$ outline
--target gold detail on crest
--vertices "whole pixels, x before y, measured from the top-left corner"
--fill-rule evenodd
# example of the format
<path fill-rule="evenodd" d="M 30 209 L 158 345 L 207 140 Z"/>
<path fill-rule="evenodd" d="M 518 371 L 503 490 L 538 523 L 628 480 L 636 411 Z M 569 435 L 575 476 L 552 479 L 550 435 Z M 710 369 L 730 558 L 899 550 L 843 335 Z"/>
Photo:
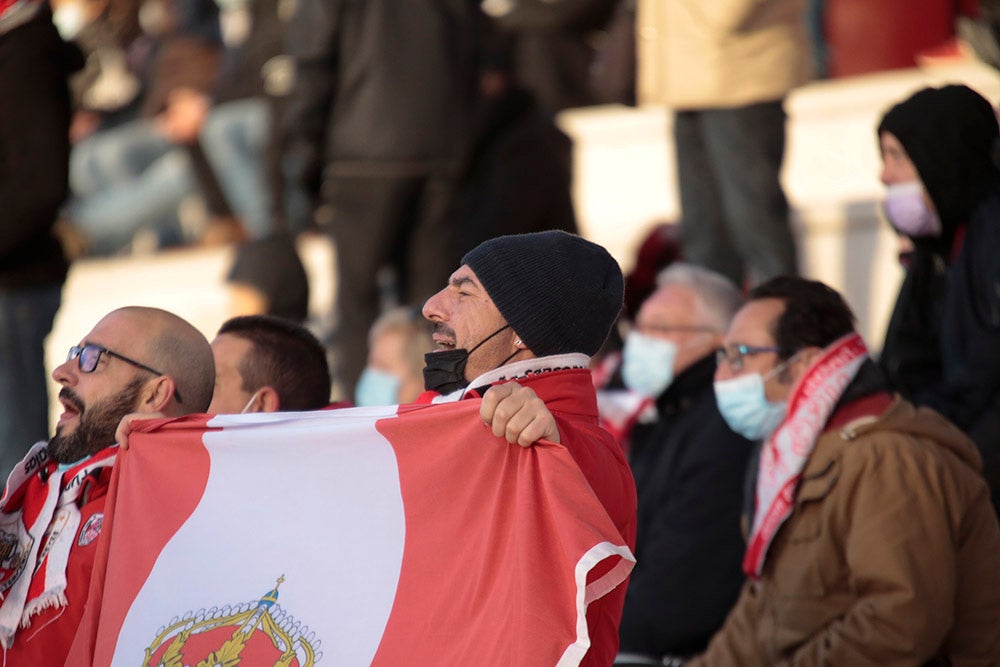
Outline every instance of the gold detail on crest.
<path fill-rule="evenodd" d="M 298 657 L 300 667 L 313 667 L 323 654 L 318 651 L 320 643 L 306 626 L 302 626 L 277 606 L 278 589 L 285 580 L 283 575 L 277 579 L 276 586 L 255 602 L 219 609 L 213 608 L 207 612 L 187 613 L 181 618 L 174 617 L 168 627 L 162 628 L 145 652 L 143 667 L 183 667 L 183 648 L 192 635 L 227 627 L 236 628 L 227 640 L 198 663 L 196 667 L 234 667 L 240 664 L 243 652 L 255 632 L 263 632 L 271 640 L 276 652 L 275 667 L 289 667 Z M 152 663 L 153 657 L 169 641 L 168 646 L 158 661 Z"/>

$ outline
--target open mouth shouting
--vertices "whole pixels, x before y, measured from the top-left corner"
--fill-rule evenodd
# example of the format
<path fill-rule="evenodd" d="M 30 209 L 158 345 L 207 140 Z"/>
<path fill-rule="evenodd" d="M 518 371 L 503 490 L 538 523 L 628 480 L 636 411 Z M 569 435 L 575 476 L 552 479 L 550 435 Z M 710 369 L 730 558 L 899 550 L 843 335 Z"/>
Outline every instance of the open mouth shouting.
<path fill-rule="evenodd" d="M 58 399 L 64 409 L 58 420 L 60 425 L 72 419 L 77 418 L 82 414 L 85 408 L 83 401 L 68 387 L 64 387 L 59 392 Z"/>
<path fill-rule="evenodd" d="M 436 322 L 432 336 L 435 347 L 435 351 L 445 351 L 455 349 L 456 345 L 454 332 L 450 327 L 440 322 Z"/>

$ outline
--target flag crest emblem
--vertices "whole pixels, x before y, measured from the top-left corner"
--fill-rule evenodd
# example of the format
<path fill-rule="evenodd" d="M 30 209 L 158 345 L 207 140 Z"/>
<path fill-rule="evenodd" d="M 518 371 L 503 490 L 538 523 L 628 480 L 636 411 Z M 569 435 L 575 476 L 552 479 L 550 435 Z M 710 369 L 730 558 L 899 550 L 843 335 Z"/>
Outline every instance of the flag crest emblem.
<path fill-rule="evenodd" d="M 181 667 L 185 665 L 213 665 L 266 664 L 284 667 L 312 667 L 322 658 L 321 643 L 314 633 L 278 605 L 278 589 L 285 580 L 283 575 L 277 579 L 276 586 L 256 600 L 186 613 L 170 620 L 169 625 L 161 627 L 146 652 L 142 667 Z"/>

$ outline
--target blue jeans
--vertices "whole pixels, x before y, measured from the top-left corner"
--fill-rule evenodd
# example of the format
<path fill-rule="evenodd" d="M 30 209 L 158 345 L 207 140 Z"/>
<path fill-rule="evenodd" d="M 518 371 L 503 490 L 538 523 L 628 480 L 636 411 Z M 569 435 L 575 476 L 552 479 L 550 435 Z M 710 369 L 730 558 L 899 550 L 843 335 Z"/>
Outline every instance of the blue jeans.
<path fill-rule="evenodd" d="M 674 124 L 681 213 L 682 249 L 685 259 L 724 274 L 740 287 L 746 282 L 755 285 L 775 276 L 797 273 L 796 249 L 789 223 L 789 207 L 779 180 L 785 143 L 785 115 L 780 100 L 737 108 L 677 111 Z"/>
<path fill-rule="evenodd" d="M 66 210 L 73 223 L 89 240 L 92 254 L 101 255 L 113 254 L 128 246 L 136 232 L 144 228 L 152 228 L 162 237 L 179 239 L 182 235 L 176 213 L 182 200 L 195 189 L 194 173 L 187 148 L 173 144 L 161 135 L 151 121 L 139 119 L 97 134 L 73 147 L 70 160 L 70 183 L 74 198 Z"/>
<path fill-rule="evenodd" d="M 267 144 L 270 139 L 271 114 L 268 102 L 262 98 L 252 98 L 220 104 L 212 109 L 200 133 L 200 143 L 230 207 L 239 219 L 251 240 L 267 237 L 273 230 L 272 219 L 272 197 L 265 169 Z"/>
<path fill-rule="evenodd" d="M 0 473 L 5 481 L 8 474 L 34 443 L 48 438 L 48 402 L 47 377 L 44 360 L 44 342 L 52 327 L 61 299 L 61 285 L 55 284 L 21 289 L 0 289 Z"/>

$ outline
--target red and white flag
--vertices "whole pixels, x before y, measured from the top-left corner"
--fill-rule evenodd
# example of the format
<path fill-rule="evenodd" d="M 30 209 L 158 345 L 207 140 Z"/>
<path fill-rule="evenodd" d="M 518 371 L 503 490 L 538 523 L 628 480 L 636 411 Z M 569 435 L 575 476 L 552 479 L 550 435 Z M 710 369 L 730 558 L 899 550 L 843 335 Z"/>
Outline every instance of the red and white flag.
<path fill-rule="evenodd" d="M 635 561 L 566 448 L 546 442 L 524 450 L 494 437 L 478 416 L 479 400 L 444 405 L 215 417 L 146 422 L 130 438 L 131 447 L 119 455 L 87 609 L 67 666 L 224 664 L 309 666 L 392 665 L 577 665 L 589 646 L 585 606 L 623 583 Z M 600 562 L 603 576 L 587 576 Z"/>

